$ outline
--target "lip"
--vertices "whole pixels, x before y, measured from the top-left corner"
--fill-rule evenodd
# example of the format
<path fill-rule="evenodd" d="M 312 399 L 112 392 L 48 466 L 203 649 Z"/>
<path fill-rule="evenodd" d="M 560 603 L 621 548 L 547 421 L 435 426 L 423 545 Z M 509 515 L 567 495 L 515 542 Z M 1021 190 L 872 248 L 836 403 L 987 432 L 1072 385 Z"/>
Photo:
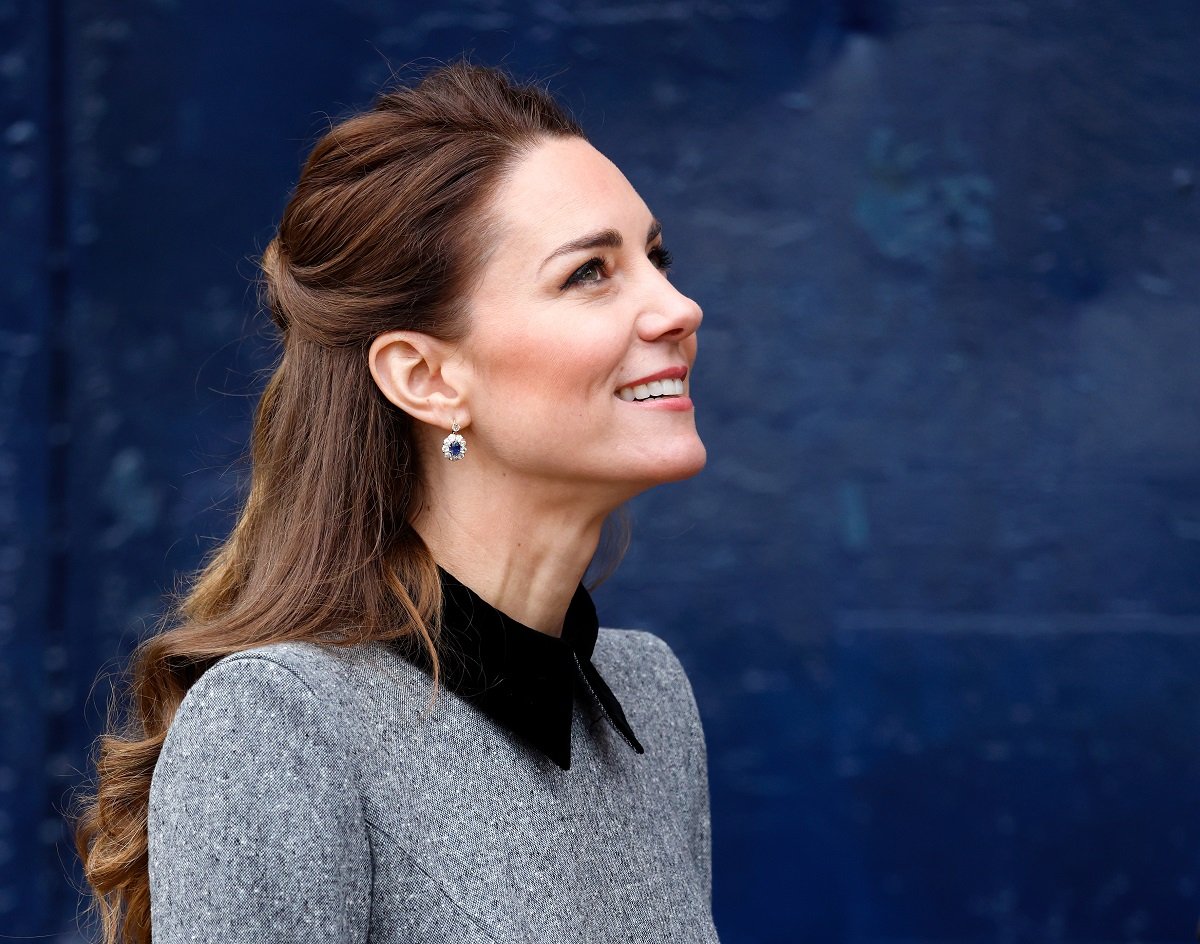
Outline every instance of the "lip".
<path fill-rule="evenodd" d="M 688 371 L 687 366 L 673 366 L 648 376 L 619 385 L 618 390 L 628 387 L 634 387 L 654 381 L 669 379 L 677 379 L 681 380 L 685 378 Z"/>
<path fill-rule="evenodd" d="M 676 396 L 653 399 L 626 401 L 618 401 L 643 410 L 679 411 L 688 411 L 693 409 L 694 404 L 690 397 L 685 394 Z"/>

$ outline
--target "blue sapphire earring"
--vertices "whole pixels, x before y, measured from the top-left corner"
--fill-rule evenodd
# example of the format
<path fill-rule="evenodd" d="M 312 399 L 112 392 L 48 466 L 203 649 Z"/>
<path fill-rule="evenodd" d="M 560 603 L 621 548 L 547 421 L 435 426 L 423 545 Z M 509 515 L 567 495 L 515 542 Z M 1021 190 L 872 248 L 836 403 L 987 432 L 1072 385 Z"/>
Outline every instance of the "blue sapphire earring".
<path fill-rule="evenodd" d="M 444 438 L 442 445 L 442 450 L 443 454 L 447 460 L 454 461 L 462 459 L 466 453 L 466 443 L 464 437 L 459 434 L 460 425 L 455 421 L 452 427 L 453 431 Z"/>

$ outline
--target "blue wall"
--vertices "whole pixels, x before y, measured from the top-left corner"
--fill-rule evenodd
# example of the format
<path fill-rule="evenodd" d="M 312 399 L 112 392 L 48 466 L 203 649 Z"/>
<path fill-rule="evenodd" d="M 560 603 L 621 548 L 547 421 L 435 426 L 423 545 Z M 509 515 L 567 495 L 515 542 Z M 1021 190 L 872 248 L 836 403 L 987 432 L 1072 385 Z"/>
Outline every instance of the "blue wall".
<path fill-rule="evenodd" d="M 61 817 L 101 725 L 110 676 L 160 608 L 160 594 L 230 527 L 238 460 L 270 347 L 248 281 L 308 146 L 330 117 L 367 103 L 392 69 L 463 52 L 551 82 L 664 221 L 680 284 L 706 308 L 692 393 L 711 460 L 703 475 L 638 498 L 636 541 L 618 574 L 595 594 L 605 624 L 652 629 L 668 639 L 689 670 L 707 728 L 713 808 L 716 919 L 724 942 L 1100 942 L 1189 940 L 1200 909 L 1200 457 L 1200 7 L 1192 0 L 965 0 L 534 3 L 458 2 L 426 7 L 385 1 L 50 2 L 0 4 L 0 705 L 0 933 L 74 940 L 77 874 Z"/>

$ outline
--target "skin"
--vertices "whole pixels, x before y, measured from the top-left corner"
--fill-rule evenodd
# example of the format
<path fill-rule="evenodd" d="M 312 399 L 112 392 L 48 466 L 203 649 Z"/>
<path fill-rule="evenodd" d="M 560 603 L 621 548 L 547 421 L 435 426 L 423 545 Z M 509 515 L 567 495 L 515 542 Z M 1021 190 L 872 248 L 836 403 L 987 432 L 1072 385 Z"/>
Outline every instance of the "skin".
<path fill-rule="evenodd" d="M 427 499 L 412 521 L 438 562 L 495 607 L 537 631 L 559 636 L 565 611 L 597 548 L 603 522 L 614 509 L 651 486 L 692 476 L 703 468 L 707 455 L 696 429 L 694 409 L 672 410 L 622 401 L 614 394 L 619 387 L 673 365 L 687 365 L 683 392 L 688 395 L 702 312 L 697 303 L 676 289 L 661 266 L 659 235 L 647 241 L 655 217 L 616 166 L 586 141 L 572 138 L 547 140 L 521 157 L 496 195 L 492 210 L 504 225 L 472 294 L 470 330 L 464 341 L 452 345 L 418 332 L 392 331 L 376 337 L 368 353 L 371 374 L 385 396 L 416 419 L 417 444 L 426 458 L 422 493 Z M 547 259 L 564 244 L 608 228 L 620 234 L 622 246 L 579 249 Z M 453 463 L 441 457 L 441 442 L 456 420 L 467 443 L 467 456 Z M 579 283 L 563 288 L 574 273 Z"/>

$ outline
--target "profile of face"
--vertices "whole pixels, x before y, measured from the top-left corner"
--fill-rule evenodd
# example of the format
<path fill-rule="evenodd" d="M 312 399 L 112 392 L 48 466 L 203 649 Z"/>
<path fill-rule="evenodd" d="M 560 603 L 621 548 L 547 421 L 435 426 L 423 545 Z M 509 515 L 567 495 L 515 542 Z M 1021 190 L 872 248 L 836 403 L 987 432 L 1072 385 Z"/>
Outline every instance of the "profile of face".
<path fill-rule="evenodd" d="M 468 327 L 464 338 L 452 343 L 409 331 L 388 332 L 374 339 L 369 360 L 373 376 L 387 397 L 417 419 L 420 454 L 438 460 L 424 464 L 423 477 L 434 490 L 463 487 L 483 499 L 502 487 L 535 497 L 544 509 L 554 504 L 606 513 L 650 486 L 695 475 L 707 462 L 690 393 L 702 309 L 670 282 L 659 223 L 618 168 L 585 140 L 571 137 L 545 139 L 510 166 L 487 208 L 496 234 L 466 301 Z M 452 420 L 460 423 L 468 445 L 465 462 L 441 462 L 440 442 Z"/>
<path fill-rule="evenodd" d="M 590 144 L 578 138 L 549 139 L 529 152 L 512 169 L 493 200 L 501 235 L 469 300 L 470 328 L 456 355 L 467 372 L 464 389 L 471 457 L 495 466 L 491 471 L 543 484 L 593 487 L 620 502 L 654 484 L 693 476 L 703 468 L 707 454 L 697 431 L 690 389 L 702 310 L 670 282 L 659 223 L 618 168 Z M 649 377 L 664 377 L 660 385 L 644 382 Z"/>

